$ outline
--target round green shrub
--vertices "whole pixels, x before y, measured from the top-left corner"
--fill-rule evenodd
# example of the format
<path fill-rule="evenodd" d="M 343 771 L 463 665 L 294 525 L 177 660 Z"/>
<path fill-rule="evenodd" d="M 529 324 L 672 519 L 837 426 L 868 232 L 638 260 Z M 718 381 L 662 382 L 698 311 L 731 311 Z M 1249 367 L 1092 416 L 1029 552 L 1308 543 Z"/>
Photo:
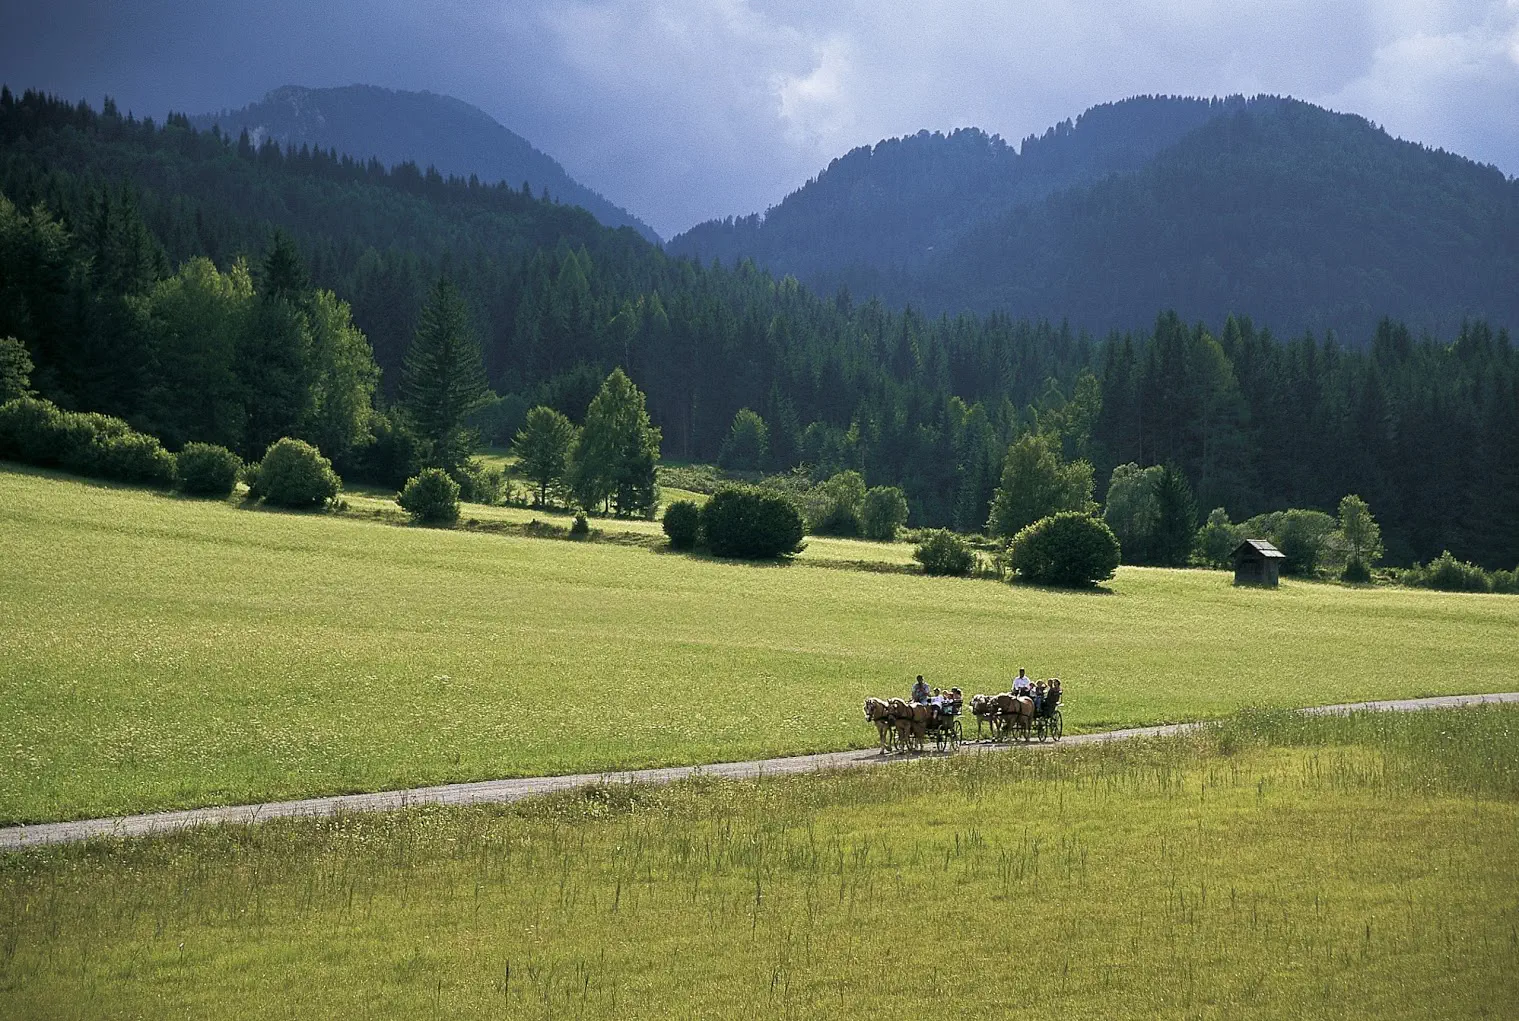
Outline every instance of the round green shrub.
<path fill-rule="evenodd" d="M 164 488 L 170 488 L 175 480 L 176 464 L 174 455 L 165 450 L 157 438 L 132 431 L 97 436 L 82 453 L 78 470 L 91 476 Z"/>
<path fill-rule="evenodd" d="M 224 498 L 232 493 L 243 467 L 241 459 L 233 452 L 222 446 L 197 442 L 188 444 L 176 455 L 176 474 L 180 491 L 191 495 Z"/>
<path fill-rule="evenodd" d="M 860 519 L 861 530 L 865 538 L 880 541 L 890 541 L 895 539 L 898 528 L 904 525 L 908 519 L 909 509 L 904 493 L 897 487 L 875 487 L 867 491 L 863 501 Z"/>
<path fill-rule="evenodd" d="M 727 487 L 719 490 L 700 512 L 700 528 L 712 553 L 719 556 L 747 559 L 768 559 L 792 555 L 800 550 L 804 531 L 801 516 L 789 500 L 777 494 L 747 487 Z"/>
<path fill-rule="evenodd" d="M 976 563 L 976 553 L 966 540 L 951 531 L 940 529 L 929 532 L 915 550 L 913 556 L 927 575 L 964 576 L 970 574 Z"/>
<path fill-rule="evenodd" d="M 272 505 L 300 509 L 320 507 L 335 497 L 341 488 L 341 481 L 329 461 L 317 448 L 306 442 L 286 437 L 271 444 L 261 462 L 248 473 L 251 498 L 259 498 Z"/>
<path fill-rule="evenodd" d="M 568 533 L 571 538 L 584 538 L 589 536 L 590 530 L 588 520 L 584 511 L 577 513 L 571 526 Z"/>
<path fill-rule="evenodd" d="M 700 509 L 695 502 L 686 500 L 672 502 L 666 507 L 663 519 L 663 527 L 672 549 L 685 550 L 696 547 L 699 538 L 700 524 Z"/>
<path fill-rule="evenodd" d="M 1372 580 L 1370 569 L 1362 560 L 1352 557 L 1347 562 L 1341 574 L 1341 580 L 1346 583 L 1357 584 L 1366 584 Z"/>
<path fill-rule="evenodd" d="M 452 524 L 458 520 L 461 486 L 445 471 L 439 468 L 428 468 L 408 480 L 397 498 L 397 502 L 417 523 L 436 524 Z"/>
<path fill-rule="evenodd" d="M 1016 574 L 1033 583 L 1069 587 L 1088 587 L 1113 576 L 1120 562 L 1120 546 L 1116 537 L 1104 521 L 1084 513 L 1069 511 L 1045 517 L 1019 531 L 1009 545 L 1009 566 Z"/>
<path fill-rule="evenodd" d="M 0 458 L 42 466 L 55 466 L 60 463 L 67 435 L 64 424 L 64 413 L 49 401 L 30 397 L 21 397 L 0 405 Z"/>

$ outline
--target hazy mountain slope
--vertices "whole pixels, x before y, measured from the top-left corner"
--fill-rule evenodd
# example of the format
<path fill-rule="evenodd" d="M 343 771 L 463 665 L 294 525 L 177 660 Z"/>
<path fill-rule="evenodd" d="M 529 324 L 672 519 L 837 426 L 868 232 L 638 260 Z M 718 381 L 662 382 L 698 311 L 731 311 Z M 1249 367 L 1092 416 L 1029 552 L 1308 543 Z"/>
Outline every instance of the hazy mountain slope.
<path fill-rule="evenodd" d="M 1156 308 L 1175 307 L 1189 320 L 1247 313 L 1283 332 L 1332 329 L 1365 337 L 1382 314 L 1403 318 L 1419 328 L 1449 333 L 1468 315 L 1519 326 L 1519 184 L 1458 156 L 1398 141 L 1359 117 L 1339 115 L 1296 101 L 1268 98 L 1215 102 L 1147 97 L 1099 107 L 1014 149 L 978 131 L 915 136 L 852 152 L 761 218 L 707 223 L 669 242 L 670 251 L 729 261 L 747 257 L 777 272 L 790 272 L 825 293 L 846 285 L 858 299 L 873 295 L 935 311 L 1001 311 L 1060 319 L 1098 331 L 1148 325 Z"/>
<path fill-rule="evenodd" d="M 811 280 L 910 271 L 978 223 L 1072 185 L 1139 168 L 1162 149 L 1215 116 L 1246 105 L 1245 99 L 1205 100 L 1164 97 L 1139 97 L 1091 108 L 1074 122 L 1066 121 L 1014 147 L 973 127 L 944 134 L 928 132 L 854 149 L 765 214 L 703 223 L 668 242 L 673 254 L 728 261 L 749 257 L 772 269 Z"/>
<path fill-rule="evenodd" d="M 516 187 L 529 182 L 538 193 L 545 189 L 560 202 L 584 207 L 606 226 L 629 226 L 656 243 L 660 239 L 646 223 L 571 178 L 560 164 L 477 108 L 456 99 L 427 92 L 396 91 L 364 85 L 324 89 L 284 86 L 242 109 L 192 117 L 190 122 L 203 131 L 216 125 L 234 137 L 246 129 L 256 144 L 268 137 L 285 144 L 320 146 L 363 159 L 375 157 L 388 165 L 406 161 L 435 166 L 441 173 L 462 176 L 476 175 L 486 184 L 504 180 Z"/>

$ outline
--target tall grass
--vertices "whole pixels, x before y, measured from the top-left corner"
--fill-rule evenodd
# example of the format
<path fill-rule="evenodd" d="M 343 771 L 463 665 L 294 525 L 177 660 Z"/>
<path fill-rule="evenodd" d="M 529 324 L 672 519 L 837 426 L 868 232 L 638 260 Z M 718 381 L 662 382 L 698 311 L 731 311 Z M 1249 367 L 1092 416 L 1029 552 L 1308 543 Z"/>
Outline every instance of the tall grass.
<path fill-rule="evenodd" d="M 1408 716 L 1297 721 L 1262 713 L 1193 737 L 1028 756 L 961 757 L 865 772 L 741 782 L 706 780 L 666 787 L 603 787 L 505 808 L 433 809 L 208 831 L 145 841 L 47 850 L 0 859 L 0 1012 L 7 1016 L 382 1017 L 920 1017 L 929 1011 L 991 1017 L 1511 1017 L 1519 1003 L 1519 888 L 1519 799 L 1513 781 L 1519 708 L 1491 707 Z"/>

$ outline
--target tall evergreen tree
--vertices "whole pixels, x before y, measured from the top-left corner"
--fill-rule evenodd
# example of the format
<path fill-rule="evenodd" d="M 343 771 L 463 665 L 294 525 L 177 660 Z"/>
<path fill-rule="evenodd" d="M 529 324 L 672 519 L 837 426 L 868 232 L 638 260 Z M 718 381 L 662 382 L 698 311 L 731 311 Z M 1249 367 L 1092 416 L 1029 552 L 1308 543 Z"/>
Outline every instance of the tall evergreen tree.
<path fill-rule="evenodd" d="M 417 334 L 404 360 L 401 389 L 403 400 L 420 436 L 429 446 L 430 463 L 454 471 L 466 461 L 477 443 L 476 433 L 465 424 L 466 417 L 489 399 L 490 393 L 481 356 L 470 326 L 468 311 L 455 285 L 440 277 L 422 314 Z"/>
<path fill-rule="evenodd" d="M 1173 465 L 1167 465 L 1162 470 L 1156 485 L 1157 518 L 1152 546 L 1154 562 L 1166 566 L 1184 566 L 1190 557 L 1198 526 L 1196 504 L 1185 475 Z"/>

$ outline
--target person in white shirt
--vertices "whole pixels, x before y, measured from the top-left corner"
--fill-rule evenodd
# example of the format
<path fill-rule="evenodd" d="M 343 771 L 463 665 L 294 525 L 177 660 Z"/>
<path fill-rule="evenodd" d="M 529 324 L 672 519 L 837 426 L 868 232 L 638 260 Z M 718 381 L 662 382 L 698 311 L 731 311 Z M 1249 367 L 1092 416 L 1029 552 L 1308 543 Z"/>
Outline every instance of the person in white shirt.
<path fill-rule="evenodd" d="M 1026 668 L 1019 667 L 1018 675 L 1013 680 L 1012 690 L 1016 694 L 1028 694 L 1031 688 L 1032 680 L 1026 674 Z"/>

